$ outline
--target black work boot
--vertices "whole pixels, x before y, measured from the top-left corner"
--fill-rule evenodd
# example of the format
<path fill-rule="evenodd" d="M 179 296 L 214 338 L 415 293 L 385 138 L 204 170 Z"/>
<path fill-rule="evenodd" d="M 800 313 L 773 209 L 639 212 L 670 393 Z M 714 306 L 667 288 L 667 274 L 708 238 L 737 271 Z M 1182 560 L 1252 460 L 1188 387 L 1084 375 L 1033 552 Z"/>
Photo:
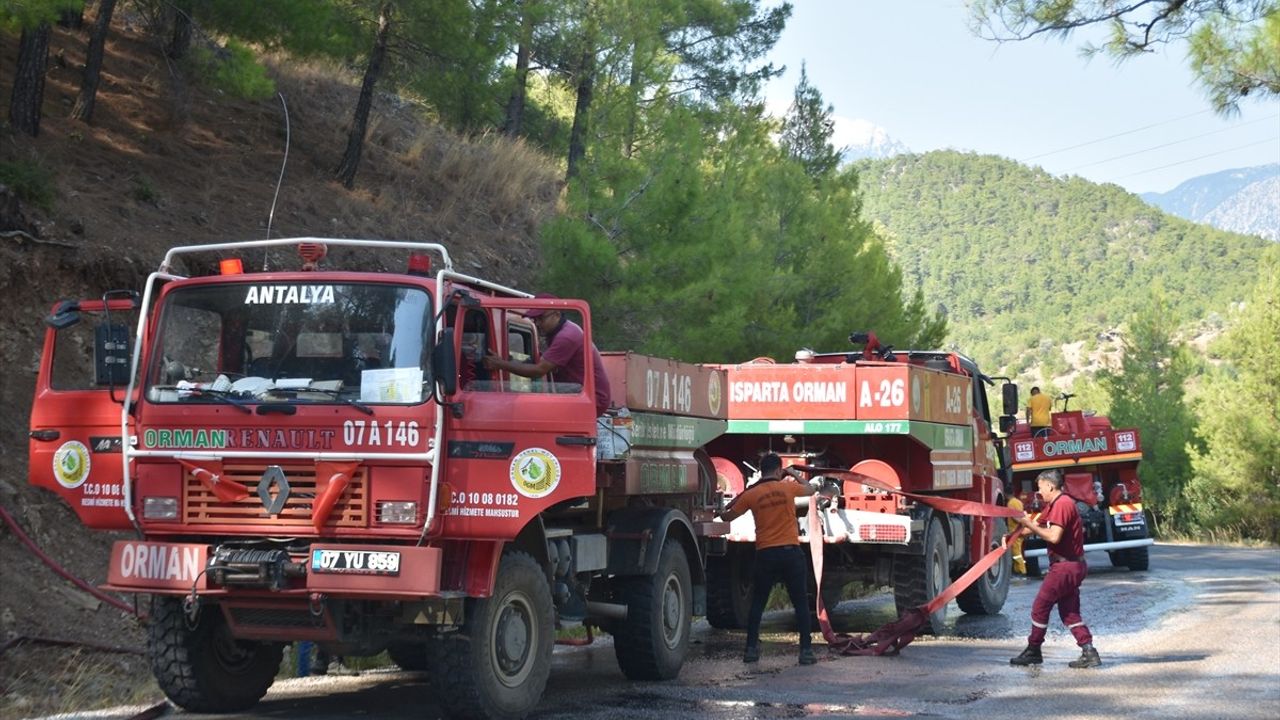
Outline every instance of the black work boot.
<path fill-rule="evenodd" d="M 1036 645 L 1028 644 L 1024 650 L 1017 656 L 1009 660 L 1010 664 L 1016 666 L 1025 666 L 1042 664 L 1043 660 L 1041 652 L 1041 645 Z"/>
<path fill-rule="evenodd" d="M 759 646 L 753 645 L 748 645 L 744 651 L 743 660 L 744 663 L 755 663 L 759 661 L 760 657 L 760 651 Z"/>
<path fill-rule="evenodd" d="M 1102 664 L 1098 653 L 1091 643 L 1081 646 L 1082 652 L 1080 658 L 1069 663 L 1069 667 L 1076 668 L 1087 668 L 1100 666 Z"/>
<path fill-rule="evenodd" d="M 817 660 L 815 654 L 811 648 L 806 647 L 801 649 L 799 653 L 799 659 L 798 661 L 800 665 L 811 665 L 816 664 Z"/>

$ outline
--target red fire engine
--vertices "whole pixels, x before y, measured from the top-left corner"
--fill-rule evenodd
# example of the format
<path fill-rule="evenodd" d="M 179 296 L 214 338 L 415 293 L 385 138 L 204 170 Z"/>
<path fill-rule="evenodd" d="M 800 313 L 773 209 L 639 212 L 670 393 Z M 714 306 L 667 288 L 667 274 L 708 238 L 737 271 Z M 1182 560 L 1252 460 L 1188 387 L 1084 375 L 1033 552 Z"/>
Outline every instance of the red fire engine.
<path fill-rule="evenodd" d="M 1147 570 L 1149 565 L 1149 546 L 1153 544 L 1143 510 L 1141 488 L 1137 470 L 1142 454 L 1140 432 L 1135 428 L 1113 428 L 1109 418 L 1078 410 L 1065 410 L 1071 395 L 1061 395 L 1064 410 L 1052 413 L 1049 429 L 1036 438 L 1027 423 L 1020 421 L 1008 438 L 1012 459 L 1014 491 L 1029 514 L 1036 516 L 1044 505 L 1036 492 L 1035 477 L 1041 470 L 1058 469 L 1064 474 L 1064 492 L 1075 500 L 1085 530 L 1085 552 L 1107 550 L 1112 565 L 1137 570 Z M 1023 547 L 1029 576 L 1041 575 L 1040 558 L 1046 555 L 1044 542 L 1031 536 Z"/>
<path fill-rule="evenodd" d="M 337 655 L 370 655 L 386 650 L 403 668 L 430 672 L 435 700 L 452 716 L 520 718 L 536 706 L 547 682 L 557 627 L 581 622 L 614 634 L 617 663 L 629 679 L 665 679 L 677 675 L 688 649 L 691 621 L 705 606 L 704 558 L 727 526 L 712 519 L 717 502 L 714 470 L 700 448 L 725 427 L 723 371 L 629 354 L 607 355 L 603 363 L 612 389 L 611 409 L 598 418 L 589 307 L 579 300 L 544 299 L 455 271 L 445 247 L 415 242 L 294 239 L 173 248 L 138 294 L 113 291 L 99 300 L 59 303 L 51 313 L 31 420 L 31 481 L 60 495 L 89 527 L 137 533 L 113 545 L 107 588 L 150 596 L 149 649 L 157 680 L 171 700 L 193 712 L 227 712 L 252 707 L 273 683 L 285 643 L 309 639 Z M 580 383 L 528 378 L 486 369 L 484 355 L 537 363 L 541 349 L 530 311 L 559 311 L 582 326 L 585 361 Z M 406 273 L 319 270 L 328 249 L 343 256 L 412 252 Z M 302 271 L 243 272 L 243 267 L 296 245 L 304 259 Z M 218 275 L 183 274 L 177 265 L 208 266 L 210 253 L 220 259 Z"/>

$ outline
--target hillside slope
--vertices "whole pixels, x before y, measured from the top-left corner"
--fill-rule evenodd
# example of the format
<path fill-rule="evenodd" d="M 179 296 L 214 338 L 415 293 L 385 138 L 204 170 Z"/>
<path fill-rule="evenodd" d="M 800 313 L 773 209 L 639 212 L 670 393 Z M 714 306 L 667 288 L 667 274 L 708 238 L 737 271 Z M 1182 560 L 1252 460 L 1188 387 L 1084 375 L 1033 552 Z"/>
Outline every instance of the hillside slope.
<path fill-rule="evenodd" d="M 1089 342 L 1119 326 L 1159 288 L 1167 295 L 1179 322 L 1198 320 L 1223 311 L 1246 293 L 1264 240 L 1224 232 L 1167 215 L 1116 186 L 1095 184 L 1077 177 L 1062 179 L 999 157 L 943 151 L 859 164 L 867 217 L 887 227 L 891 249 L 907 277 L 921 284 L 929 303 L 946 307 L 954 343 L 992 369 L 1008 364 L 1015 373 L 1044 358 L 1047 348 L 1083 340 Z"/>
<path fill-rule="evenodd" d="M 1280 241 L 1280 163 L 1261 166 L 1233 169 L 1191 178 L 1166 193 L 1145 193 L 1141 195 L 1143 200 L 1173 215 L 1229 231 L 1259 236 Z"/>
<path fill-rule="evenodd" d="M 72 513 L 50 495 L 26 485 L 28 419 L 44 331 L 42 318 L 59 298 L 96 297 L 109 288 L 137 288 L 171 245 L 263 238 L 286 141 L 280 101 L 251 103 L 217 95 L 188 80 L 175 96 L 164 61 L 145 39 L 117 27 L 108 45 L 94 126 L 65 119 L 77 91 L 85 36 L 57 27 L 54 32 L 40 137 L 34 139 L 0 128 L 0 166 L 48 178 L 51 206 L 0 204 L 0 293 L 7 307 L 0 317 L 0 362 L 7 370 L 0 391 L 0 503 L 55 561 L 91 583 L 104 582 L 109 536 L 84 531 Z M 462 270 L 524 287 L 538 267 L 536 229 L 556 208 L 561 170 L 523 145 L 499 140 L 462 140 L 422 120 L 416 107 L 386 95 L 378 96 L 357 187 L 349 193 L 331 179 L 359 87 L 339 69 L 299 67 L 280 59 L 270 70 L 287 102 L 291 121 L 289 159 L 270 236 L 325 236 L 418 239 L 446 243 Z M 6 649 L 0 661 L 0 718 L 82 709 L 140 692 L 152 702 L 160 697 L 144 660 L 134 655 L 28 642 Z M 0 630 L 4 643 L 21 637 L 142 647 L 135 622 L 75 589 L 42 564 L 0 522 Z M 0 67 L 13 68 L 16 38 L 0 35 Z M 10 72 L 0 73 L 0 97 L 9 98 Z"/>

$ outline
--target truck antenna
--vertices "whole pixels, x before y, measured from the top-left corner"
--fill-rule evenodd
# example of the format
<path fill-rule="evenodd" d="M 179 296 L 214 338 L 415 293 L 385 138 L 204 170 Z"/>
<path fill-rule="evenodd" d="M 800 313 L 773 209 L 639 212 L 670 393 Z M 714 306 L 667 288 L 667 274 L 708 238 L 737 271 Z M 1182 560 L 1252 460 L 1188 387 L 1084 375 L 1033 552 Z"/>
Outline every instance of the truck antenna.
<path fill-rule="evenodd" d="M 289 117 L 286 100 L 282 93 L 278 92 L 277 95 L 280 100 L 284 112 L 285 144 L 281 168 L 271 206 L 266 231 L 266 239 L 270 239 L 271 228 L 273 221 L 275 210 L 287 163 L 291 138 Z M 264 260 L 263 271 L 267 271 L 267 260 L 270 250 L 264 247 Z"/>

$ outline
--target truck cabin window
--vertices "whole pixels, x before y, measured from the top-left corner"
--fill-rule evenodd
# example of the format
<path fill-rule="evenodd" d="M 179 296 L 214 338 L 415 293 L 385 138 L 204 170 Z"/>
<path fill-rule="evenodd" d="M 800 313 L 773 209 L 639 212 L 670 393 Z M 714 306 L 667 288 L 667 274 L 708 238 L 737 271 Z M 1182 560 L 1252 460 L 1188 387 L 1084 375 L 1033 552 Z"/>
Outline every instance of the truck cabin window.
<path fill-rule="evenodd" d="M 147 399 L 159 403 L 258 403 L 265 402 L 395 404 L 421 403 L 430 397 L 430 353 L 433 335 L 431 299 L 423 289 L 385 284 L 314 284 L 284 282 L 222 284 L 176 289 L 165 297 L 147 374 Z"/>

